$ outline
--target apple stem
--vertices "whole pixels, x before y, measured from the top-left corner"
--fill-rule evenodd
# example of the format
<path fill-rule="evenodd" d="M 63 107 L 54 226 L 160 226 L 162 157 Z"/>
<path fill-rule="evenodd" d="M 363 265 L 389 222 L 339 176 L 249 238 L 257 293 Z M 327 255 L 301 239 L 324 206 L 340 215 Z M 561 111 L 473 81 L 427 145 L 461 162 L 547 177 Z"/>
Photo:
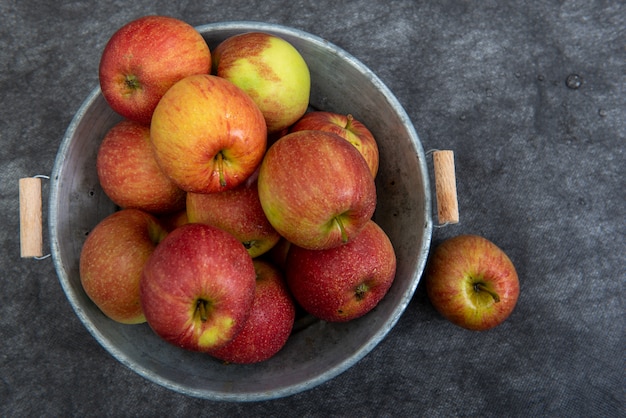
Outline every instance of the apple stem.
<path fill-rule="evenodd" d="M 341 235 L 342 241 L 344 244 L 348 242 L 348 236 L 346 231 L 340 218 L 339 217 L 335 217 L 335 220 L 338 225 L 341 232 Z"/>
<path fill-rule="evenodd" d="M 494 300 L 495 304 L 496 303 L 500 302 L 500 298 L 498 294 L 497 293 L 492 291 L 486 287 L 483 283 L 478 283 L 474 284 L 474 289 L 477 293 L 482 291 L 486 292 L 490 295 L 491 295 Z"/>
<path fill-rule="evenodd" d="M 224 173 L 224 159 L 222 151 L 218 152 L 215 158 L 217 159 L 218 172 L 219 176 L 219 181 L 221 186 L 225 188 L 226 184 Z"/>
<path fill-rule="evenodd" d="M 207 318 L 208 318 L 207 309 L 207 301 L 200 298 L 197 302 L 196 306 L 196 310 L 199 315 L 202 322 L 206 322 Z"/>
<path fill-rule="evenodd" d="M 349 114 L 345 117 L 347 117 L 347 121 L 345 127 L 345 129 L 349 129 L 350 125 L 351 125 L 353 120 L 353 116 L 350 114 Z"/>

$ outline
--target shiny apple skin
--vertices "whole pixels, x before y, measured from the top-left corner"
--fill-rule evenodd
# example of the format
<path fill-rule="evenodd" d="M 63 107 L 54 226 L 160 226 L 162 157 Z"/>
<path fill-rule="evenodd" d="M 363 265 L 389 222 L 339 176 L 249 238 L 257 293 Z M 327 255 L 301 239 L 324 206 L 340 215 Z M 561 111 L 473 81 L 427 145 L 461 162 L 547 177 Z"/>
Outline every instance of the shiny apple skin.
<path fill-rule="evenodd" d="M 228 79 L 241 88 L 253 99 L 265 117 L 268 132 L 273 134 L 288 128 L 304 114 L 309 106 L 311 79 L 308 65 L 297 49 L 287 41 L 278 36 L 262 32 L 249 32 L 231 36 L 219 44 L 213 52 L 213 74 Z"/>
<path fill-rule="evenodd" d="M 229 233 L 209 225 L 189 223 L 176 228 L 160 244 L 146 263 L 140 283 L 141 302 L 148 323 L 155 333 L 168 342 L 188 350 L 205 352 L 227 344 L 242 329 L 250 313 L 254 297 L 256 275 L 252 260 L 241 243 Z"/>
<path fill-rule="evenodd" d="M 155 109 L 150 128 L 152 145 L 159 166 L 180 188 L 188 192 L 203 193 L 221 192 L 236 187 L 244 182 L 256 171 L 264 156 L 267 146 L 267 130 L 263 116 L 258 108 L 248 95 L 232 83 L 219 77 L 210 75 L 194 75 L 179 81 L 168 90 Z"/>
<path fill-rule="evenodd" d="M 97 153 L 96 165 L 99 182 L 104 192 L 114 203 L 122 208 L 131 208 L 140 209 L 155 214 L 164 214 L 179 211 L 185 207 L 186 193 L 181 189 L 167 176 L 161 170 L 153 154 L 150 139 L 150 131 L 148 126 L 129 120 L 122 120 L 108 131 L 101 143 Z"/>
<path fill-rule="evenodd" d="M 269 148 L 260 168 L 258 182 L 259 197 L 264 211 L 269 221 L 282 236 L 295 245 L 310 249 L 328 249 L 345 243 L 356 237 L 373 215 L 376 205 L 376 187 L 367 164 L 356 148 L 336 134 L 320 131 L 309 130 L 291 133 L 282 137 Z"/>
<path fill-rule="evenodd" d="M 307 113 L 292 126 L 289 131 L 294 132 L 304 130 L 321 130 L 337 134 L 345 139 L 357 148 L 367 163 L 373 176 L 376 177 L 379 165 L 379 154 L 378 145 L 371 131 L 361 122 L 357 120 L 350 114 L 342 114 L 326 111 L 312 111 Z"/>
<path fill-rule="evenodd" d="M 105 315 L 117 322 L 128 324 L 142 323 L 146 321 L 140 300 L 140 282 L 144 265 L 152 254 L 160 241 L 168 234 L 153 215 L 137 209 L 123 209 L 113 213 L 102 220 L 91 230 L 81 250 L 79 265 L 80 278 L 82 286 L 88 296 L 100 309 Z"/>
<path fill-rule="evenodd" d="M 425 277 L 426 290 L 431 303 L 441 315 L 456 325 L 471 330 L 482 331 L 497 327 L 510 316 L 516 306 L 520 291 L 519 279 L 514 265 L 505 252 L 495 244 L 487 239 L 477 235 L 465 234 L 447 239 L 436 247 L 428 261 Z M 484 290 L 480 290 L 482 285 Z"/>
<path fill-rule="evenodd" d="M 268 360 L 279 352 L 287 342 L 292 330 L 295 319 L 295 305 L 286 285 L 283 275 L 279 269 L 271 263 L 265 260 L 255 259 L 254 264 L 257 277 L 256 282 L 255 297 L 250 315 L 243 329 L 232 341 L 225 346 L 208 353 L 221 360 L 229 363 L 250 364 Z"/>
<path fill-rule="evenodd" d="M 267 219 L 261 205 L 258 195 L 257 182 L 253 181 L 250 185 L 246 182 L 233 189 L 217 193 L 187 193 L 186 206 L 188 222 L 204 223 L 218 227 L 231 233 L 244 244 L 251 257 L 255 258 L 267 252 L 282 238 Z"/>
<path fill-rule="evenodd" d="M 374 309 L 387 293 L 395 278 L 397 262 L 393 246 L 387 235 L 375 222 L 370 220 L 360 234 L 352 242 L 327 250 L 310 250 L 291 245 L 288 253 L 285 273 L 288 285 L 297 302 L 311 315 L 330 322 L 345 322 L 361 317 Z"/>
<path fill-rule="evenodd" d="M 99 78 L 102 94 L 113 110 L 128 119 L 144 124 L 149 126 L 154 109 L 163 95 L 174 83 L 187 76 L 194 74 L 205 74 L 210 72 L 212 62 L 210 50 L 200 33 L 194 27 L 183 21 L 172 17 L 152 15 L 136 19 L 119 28 L 111 37 L 103 50 L 99 65 Z"/>

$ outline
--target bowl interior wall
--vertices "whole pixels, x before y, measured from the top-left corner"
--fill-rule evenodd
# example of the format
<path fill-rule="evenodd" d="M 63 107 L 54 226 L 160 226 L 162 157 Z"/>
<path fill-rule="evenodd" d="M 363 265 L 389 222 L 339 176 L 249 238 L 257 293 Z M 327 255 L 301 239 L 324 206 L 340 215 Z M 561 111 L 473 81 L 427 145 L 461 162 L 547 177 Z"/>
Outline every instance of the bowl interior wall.
<path fill-rule="evenodd" d="M 78 269 L 80 250 L 88 232 L 102 219 L 117 209 L 99 187 L 95 164 L 97 149 L 106 132 L 121 118 L 111 110 L 97 88 L 86 100 L 69 127 L 58 154 L 51 182 L 50 227 L 52 254 L 61 284 L 77 315 L 97 340 L 119 361 L 150 380 L 179 392 L 208 399 L 243 401 L 276 398 L 311 388 L 341 373 L 373 349 L 395 324 L 409 302 L 419 281 L 430 245 L 431 223 L 431 201 L 424 154 L 418 138 L 408 117 L 395 98 L 375 75 L 346 52 L 310 34 L 274 25 L 246 22 L 235 22 L 228 24 L 209 24 L 198 28 L 212 49 L 222 40 L 233 34 L 256 30 L 273 33 L 291 42 L 301 53 L 309 65 L 312 81 L 311 104 L 315 108 L 351 114 L 370 128 L 379 143 L 380 165 L 377 180 L 378 204 L 374 219 L 387 232 L 396 250 L 398 265 L 396 278 L 388 294 L 375 309 L 362 318 L 343 324 L 333 324 L 317 321 L 294 334 L 280 353 L 268 361 L 252 365 L 224 365 L 203 354 L 188 352 L 163 342 L 145 324 L 132 326 L 118 324 L 106 318 L 88 298 L 81 287 Z"/>

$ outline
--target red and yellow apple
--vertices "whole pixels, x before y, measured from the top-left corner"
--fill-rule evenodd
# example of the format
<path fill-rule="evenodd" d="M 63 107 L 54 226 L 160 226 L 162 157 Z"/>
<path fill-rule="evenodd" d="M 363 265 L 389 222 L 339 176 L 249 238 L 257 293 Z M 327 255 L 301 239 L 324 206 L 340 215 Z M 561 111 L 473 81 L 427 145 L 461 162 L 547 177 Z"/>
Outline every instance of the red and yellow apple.
<path fill-rule="evenodd" d="M 149 127 L 140 123 L 128 120 L 123 120 L 111 128 L 105 136 L 99 147 L 96 161 L 96 165 L 99 182 L 104 192 L 114 203 L 123 208 L 134 208 L 157 214 L 173 212 L 183 209 L 185 204 L 185 192 L 178 187 L 169 177 L 164 174 L 157 163 L 152 150 Z"/>
<path fill-rule="evenodd" d="M 257 185 L 256 181 L 251 184 L 245 182 L 237 187 L 229 190 L 217 193 L 187 193 L 186 207 L 188 222 L 204 223 L 218 227 L 234 235 L 245 247 L 253 258 L 265 253 L 275 245 L 281 237 L 268 221 L 263 210 L 258 196 Z"/>
<path fill-rule="evenodd" d="M 241 243 L 229 233 L 210 225 L 190 223 L 177 228 L 164 238 L 145 264 L 140 284 L 141 303 L 147 322 L 157 335 L 169 342 L 185 349 L 204 352 L 215 349 L 228 343 L 240 332 L 249 316 L 254 299 L 256 275 L 252 260 Z"/>
<path fill-rule="evenodd" d="M 188 192 L 203 193 L 219 192 L 233 188 L 242 183 L 255 172 L 265 153 L 267 141 L 267 131 L 263 116 L 256 105 L 245 92 L 226 79 L 210 75 L 196 75 L 185 78 L 173 85 L 164 95 L 155 109 L 150 129 L 153 148 L 160 167 L 180 188 Z"/>
<path fill-rule="evenodd" d="M 129 22 L 114 33 L 103 50 L 99 66 L 99 78 L 102 94 L 113 110 L 126 118 L 145 124 L 149 124 L 155 107 L 163 95 L 174 83 L 187 76 L 194 74 L 208 74 L 211 69 L 211 54 L 208 46 L 199 32 L 187 23 L 172 17 L 162 16 L 145 16 Z"/>
<path fill-rule="evenodd" d="M 285 273 L 288 285 L 295 299 L 305 311 L 320 319 L 333 322 L 346 322 L 362 316 L 374 309 L 387 293 L 394 280 L 396 271 L 396 258 L 393 246 L 387 235 L 374 221 L 370 220 L 360 234 L 347 244 L 326 250 L 310 250 L 292 245 L 287 256 Z"/>
<path fill-rule="evenodd" d="M 228 79 L 241 88 L 253 99 L 264 115 L 269 133 L 275 133 L 288 127 L 300 118 L 308 109 L 311 83 L 308 65 L 295 47 L 284 39 L 271 34 L 259 32 L 250 32 L 232 36 L 221 42 L 213 51 L 213 74 Z"/>
<path fill-rule="evenodd" d="M 141 306 L 139 286 L 144 265 L 159 243 L 167 234 L 153 215 L 137 209 L 125 209 L 113 213 L 99 222 L 90 232 L 82 248 L 79 263 L 80 280 L 83 288 L 87 295 L 106 316 L 120 323 L 133 324 L 145 322 L 145 317 Z"/>
<path fill-rule="evenodd" d="M 323 111 L 312 111 L 307 113 L 301 118 L 290 128 L 290 132 L 294 132 L 304 130 L 321 130 L 337 134 L 345 139 L 357 148 L 367 162 L 371 172 L 374 177 L 376 176 L 379 164 L 379 152 L 377 143 L 372 133 L 364 124 L 357 120 L 350 114 L 345 115 L 333 112 Z"/>
<path fill-rule="evenodd" d="M 295 319 L 295 305 L 284 281 L 283 275 L 277 268 L 267 261 L 254 260 L 256 275 L 256 281 L 255 296 L 250 315 L 243 328 L 232 341 L 220 348 L 210 351 L 209 354 L 221 360 L 229 363 L 248 364 L 264 361 L 272 357 L 284 347 L 291 333 Z"/>
<path fill-rule="evenodd" d="M 261 165 L 258 180 L 259 197 L 265 214 L 274 228 L 291 243 L 304 248 L 320 250 L 344 244 L 355 238 L 371 218 L 376 206 L 376 186 L 367 164 L 356 148 L 339 136 L 329 132 L 309 130 L 291 133 L 281 138 L 269 148 Z"/>
<path fill-rule="evenodd" d="M 485 238 L 477 235 L 460 235 L 448 239 L 436 247 L 429 259 L 425 275 L 426 290 L 431 303 L 442 316 L 458 326 L 472 330 L 487 330 L 500 324 L 508 318 L 514 309 L 520 292 L 517 273 L 511 260 L 497 245 Z"/>

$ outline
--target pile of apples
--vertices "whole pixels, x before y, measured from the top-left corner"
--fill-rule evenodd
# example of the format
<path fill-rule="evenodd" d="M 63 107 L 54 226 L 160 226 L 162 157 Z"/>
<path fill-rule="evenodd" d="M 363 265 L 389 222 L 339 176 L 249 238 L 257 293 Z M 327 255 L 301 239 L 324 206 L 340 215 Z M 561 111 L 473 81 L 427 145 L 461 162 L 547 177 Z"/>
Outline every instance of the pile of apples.
<path fill-rule="evenodd" d="M 371 311 L 386 294 L 396 275 L 396 256 L 388 236 L 372 219 L 376 204 L 375 178 L 378 168 L 378 147 L 369 129 L 350 116 L 309 108 L 310 76 L 306 61 L 290 43 L 272 34 L 253 32 L 228 37 L 212 51 L 198 31 L 186 23 L 167 16 L 146 16 L 123 25 L 110 39 L 102 53 L 99 76 L 102 94 L 112 109 L 124 118 L 107 132 L 99 148 L 96 163 L 101 188 L 120 209 L 98 223 L 87 237 L 80 255 L 80 279 L 86 293 L 107 317 L 125 324 L 147 323 L 160 338 L 185 349 L 203 352 L 229 363 L 255 363 L 275 356 L 288 340 L 299 311 L 326 321 L 350 321 Z"/>

